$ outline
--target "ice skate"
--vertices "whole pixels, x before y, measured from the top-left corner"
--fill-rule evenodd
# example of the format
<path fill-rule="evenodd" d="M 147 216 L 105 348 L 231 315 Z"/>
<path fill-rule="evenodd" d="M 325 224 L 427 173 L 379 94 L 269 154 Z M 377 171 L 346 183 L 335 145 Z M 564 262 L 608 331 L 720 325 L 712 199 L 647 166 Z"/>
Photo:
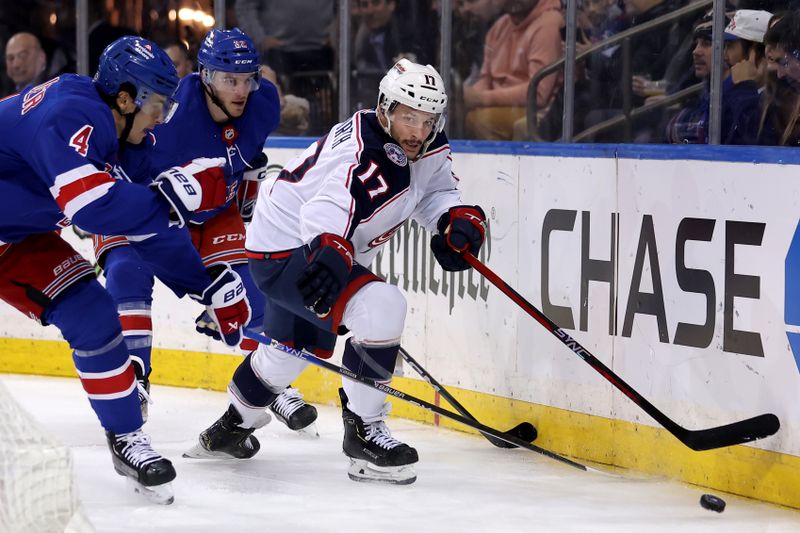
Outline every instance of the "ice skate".
<path fill-rule="evenodd" d="M 317 411 L 315 407 L 305 402 L 302 395 L 298 389 L 288 387 L 281 393 L 269 407 L 270 411 L 274 414 L 276 418 L 290 429 L 304 435 L 312 437 L 319 437 L 319 433 L 315 421 L 317 418 Z"/>
<path fill-rule="evenodd" d="M 413 483 L 417 476 L 413 465 L 419 460 L 416 449 L 392 437 L 390 432 L 383 419 L 366 424 L 360 417 L 347 408 L 347 398 L 342 388 L 339 391 L 342 402 L 344 428 L 343 451 L 350 460 L 348 475 L 353 481 L 383 483 L 405 485 Z M 383 418 L 388 414 L 389 403 L 384 405 Z"/>
<path fill-rule="evenodd" d="M 140 430 L 118 435 L 107 430 L 106 435 L 111 453 L 114 467 L 117 473 L 125 477 L 135 492 L 139 493 L 155 503 L 166 505 L 174 502 L 174 493 L 170 482 L 176 477 L 176 473 L 171 462 L 153 450 L 150 444 L 150 437 Z"/>
<path fill-rule="evenodd" d="M 184 458 L 211 458 L 234 459 L 246 459 L 255 455 L 260 450 L 260 443 L 252 434 L 256 429 L 265 425 L 270 421 L 270 416 L 264 411 L 264 417 L 255 427 L 249 428 L 241 427 L 242 419 L 232 404 L 229 406 L 225 413 L 211 426 L 200 434 L 198 444 L 183 454 Z"/>

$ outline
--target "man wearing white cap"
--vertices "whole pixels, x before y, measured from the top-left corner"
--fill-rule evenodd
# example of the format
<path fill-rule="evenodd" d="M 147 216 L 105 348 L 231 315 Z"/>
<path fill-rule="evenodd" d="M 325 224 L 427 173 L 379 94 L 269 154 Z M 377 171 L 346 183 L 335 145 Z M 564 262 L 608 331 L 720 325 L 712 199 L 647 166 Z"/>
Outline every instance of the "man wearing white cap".
<path fill-rule="evenodd" d="M 764 70 L 763 66 L 764 52 L 763 40 L 772 14 L 768 11 L 743 9 L 735 12 L 734 16 L 726 28 L 724 36 L 725 40 L 724 58 L 729 68 L 734 85 L 747 80 L 756 80 L 762 85 Z"/>

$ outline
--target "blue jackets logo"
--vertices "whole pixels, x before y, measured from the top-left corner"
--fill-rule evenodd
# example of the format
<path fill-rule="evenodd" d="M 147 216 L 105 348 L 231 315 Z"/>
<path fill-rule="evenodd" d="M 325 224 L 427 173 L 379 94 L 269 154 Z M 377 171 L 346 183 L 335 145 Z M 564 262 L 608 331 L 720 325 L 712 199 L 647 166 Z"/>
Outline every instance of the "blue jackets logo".
<path fill-rule="evenodd" d="M 800 369 L 800 221 L 797 226 L 785 259 L 785 282 L 784 315 L 787 337 L 799 371 Z"/>

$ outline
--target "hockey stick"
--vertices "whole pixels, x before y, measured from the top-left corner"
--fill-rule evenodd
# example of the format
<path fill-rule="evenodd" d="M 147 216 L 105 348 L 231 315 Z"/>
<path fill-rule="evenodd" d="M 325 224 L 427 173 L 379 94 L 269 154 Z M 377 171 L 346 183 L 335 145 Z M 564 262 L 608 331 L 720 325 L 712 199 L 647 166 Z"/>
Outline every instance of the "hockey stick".
<path fill-rule="evenodd" d="M 465 417 L 477 423 L 477 419 L 464 407 L 437 381 L 432 376 L 402 347 L 400 347 L 399 353 L 407 363 L 443 397 L 450 403 L 453 408 Z M 531 442 L 535 440 L 538 435 L 536 428 L 530 422 L 523 422 L 504 433 L 513 436 L 527 442 Z M 492 445 L 502 448 L 515 448 L 516 446 L 506 441 L 481 433 Z"/>
<path fill-rule="evenodd" d="M 260 333 L 250 330 L 246 330 L 244 335 L 265 345 L 271 346 L 283 352 L 362 384 L 376 389 L 398 399 L 463 424 L 485 434 L 535 452 L 562 463 L 584 471 L 591 471 L 606 474 L 608 473 L 581 464 L 562 456 L 539 447 L 513 436 L 487 426 L 395 389 L 371 379 L 360 375 L 321 359 L 306 351 L 289 347 L 275 340 Z"/>
<path fill-rule="evenodd" d="M 590 352 L 525 299 L 476 257 L 467 252 L 463 254 L 465 260 L 563 343 L 572 351 L 591 366 L 685 445 L 696 451 L 713 449 L 745 443 L 772 435 L 780 429 L 780 422 L 776 415 L 768 413 L 722 426 L 700 430 L 689 430 L 680 426 L 658 409 L 594 356 Z"/>

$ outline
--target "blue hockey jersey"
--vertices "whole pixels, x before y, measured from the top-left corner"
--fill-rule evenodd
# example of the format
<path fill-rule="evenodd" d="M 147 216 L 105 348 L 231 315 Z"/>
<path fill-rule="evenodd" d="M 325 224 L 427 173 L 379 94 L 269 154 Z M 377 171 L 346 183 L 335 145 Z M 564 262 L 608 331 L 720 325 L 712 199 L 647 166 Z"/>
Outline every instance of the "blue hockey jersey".
<path fill-rule="evenodd" d="M 17 243 L 32 234 L 49 232 L 73 223 L 92 233 L 136 236 L 156 234 L 136 244 L 159 277 L 179 295 L 187 292 L 199 294 L 210 281 L 197 254 L 177 265 L 167 250 L 184 247 L 193 249 L 187 232 L 170 227 L 168 202 L 158 193 L 147 187 L 117 178 L 126 175 L 117 154 L 119 148 L 113 113 L 98 95 L 91 78 L 67 74 L 0 101 L 0 130 L 5 132 L 0 140 L 0 242 Z M 147 146 L 132 147 L 123 157 L 131 161 L 139 161 L 149 151 Z M 146 168 L 138 168 L 132 173 L 139 179 L 147 175 Z"/>
<path fill-rule="evenodd" d="M 129 234 L 148 234 L 165 230 L 169 225 L 167 204 L 154 192 L 144 187 L 116 181 L 110 173 L 117 161 L 118 145 L 113 117 L 110 108 L 101 100 L 90 78 L 73 75 L 64 75 L 0 102 L 0 127 L 5 133 L 0 144 L 0 241 L 17 242 L 29 234 L 46 232 L 68 224 L 70 219 L 87 231 L 102 233 Z"/>
<path fill-rule="evenodd" d="M 225 157 L 228 162 L 224 167 L 228 189 L 227 202 L 216 209 L 192 214 L 191 222 L 202 223 L 227 208 L 236 196 L 237 190 L 248 165 L 263 148 L 267 136 L 278 126 L 280 118 L 280 103 L 275 85 L 263 79 L 259 88 L 250 94 L 243 115 L 225 124 L 216 123 L 209 112 L 199 74 L 195 73 L 185 77 L 181 81 L 175 97 L 179 104 L 175 113 L 168 123 L 157 126 L 154 131 L 156 139 L 153 156 L 154 175 L 167 168 L 185 163 L 199 157 Z"/>

